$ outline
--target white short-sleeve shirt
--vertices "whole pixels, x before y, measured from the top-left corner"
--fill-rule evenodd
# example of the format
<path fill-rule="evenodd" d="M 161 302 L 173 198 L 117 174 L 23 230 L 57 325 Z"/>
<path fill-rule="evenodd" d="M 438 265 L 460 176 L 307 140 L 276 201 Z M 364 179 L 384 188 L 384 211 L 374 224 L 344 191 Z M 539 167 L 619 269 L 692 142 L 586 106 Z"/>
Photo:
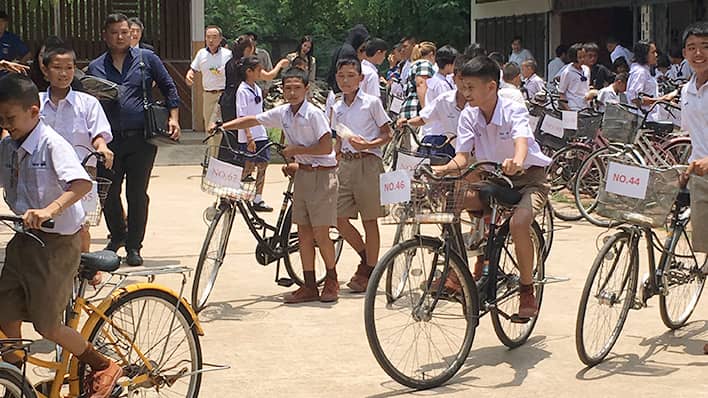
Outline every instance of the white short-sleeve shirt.
<path fill-rule="evenodd" d="M 355 134 L 359 135 L 368 141 L 372 141 L 380 136 L 380 128 L 390 122 L 390 119 L 386 113 L 380 100 L 378 97 L 370 95 L 359 90 L 355 99 L 351 105 L 347 105 L 343 98 L 338 100 L 333 107 L 332 128 L 336 131 L 339 124 L 344 125 Z M 358 151 L 352 147 L 348 140 L 342 139 L 342 151 L 353 153 Z M 379 147 L 366 150 L 365 152 L 373 153 L 380 158 L 382 155 L 382 149 Z"/>
<path fill-rule="evenodd" d="M 518 138 L 528 138 L 528 153 L 524 163 L 524 170 L 534 166 L 545 167 L 551 163 L 551 159 L 543 153 L 535 139 L 529 124 L 529 114 L 526 107 L 508 99 L 499 97 L 493 115 L 489 124 L 487 123 L 484 115 L 478 107 L 467 107 L 462 111 L 459 122 L 456 146 L 456 152 L 460 153 L 467 152 L 473 153 L 478 161 L 491 161 L 499 163 L 514 157 L 514 140 Z"/>
<path fill-rule="evenodd" d="M 457 90 L 452 90 L 444 93 L 430 102 L 420 111 L 419 116 L 426 122 L 426 126 L 431 126 L 431 131 L 428 135 L 442 135 L 446 133 L 450 133 L 457 134 L 458 124 L 459 119 L 462 109 L 458 108 L 457 101 Z"/>
<path fill-rule="evenodd" d="M 225 71 L 226 64 L 232 57 L 232 51 L 220 46 L 216 53 L 211 53 L 208 48 L 203 48 L 198 51 L 190 66 L 193 71 L 202 73 L 203 90 L 207 91 L 224 90 L 226 82 Z"/>
<path fill-rule="evenodd" d="M 263 112 L 263 104 L 264 100 L 262 91 L 260 87 L 256 85 L 252 86 L 245 82 L 241 82 L 237 90 L 236 101 L 237 114 L 239 117 L 248 116 L 255 116 Z M 268 138 L 266 128 L 261 125 L 249 129 L 252 136 L 255 141 L 261 141 Z M 243 129 L 238 131 L 238 143 L 247 143 L 246 133 Z"/>
<path fill-rule="evenodd" d="M 516 63 L 519 67 L 524 61 L 529 60 L 534 60 L 534 58 L 531 52 L 527 49 L 523 49 L 517 53 L 513 52 L 510 53 L 509 58 L 509 62 L 512 63 Z"/>
<path fill-rule="evenodd" d="M 604 113 L 607 104 L 615 104 L 622 103 L 627 104 L 628 102 L 625 93 L 617 93 L 615 90 L 613 85 L 609 85 L 599 91 L 598 96 L 599 107 L 599 111 Z"/>
<path fill-rule="evenodd" d="M 364 91 L 365 93 L 373 96 L 380 97 L 381 93 L 379 83 L 379 77 L 378 70 L 374 64 L 367 60 L 362 60 L 361 65 L 362 69 L 362 73 L 364 77 L 360 84 L 360 89 Z"/>
<path fill-rule="evenodd" d="M 624 57 L 628 65 L 632 62 L 634 56 L 633 53 L 624 47 L 618 44 L 615 48 L 610 55 L 611 61 L 613 64 L 619 57 Z"/>
<path fill-rule="evenodd" d="M 21 215 L 30 209 L 41 209 L 47 207 L 67 190 L 71 182 L 78 180 L 92 181 L 82 166 L 75 151 L 67 141 L 44 122 L 40 121 L 33 131 L 29 134 L 21 145 L 8 137 L 0 141 L 0 183 L 5 191 L 5 201 L 16 215 Z M 79 231 L 85 219 L 85 214 L 80 201 L 66 208 L 54 218 L 55 228 L 42 228 L 44 232 L 57 233 L 63 235 L 72 235 Z"/>
<path fill-rule="evenodd" d="M 628 101 L 631 102 L 638 98 L 639 94 L 645 94 L 655 98 L 659 96 L 658 88 L 658 84 L 655 78 L 652 76 L 648 65 L 642 65 L 637 63 L 633 63 L 630 68 L 630 70 L 626 93 Z M 655 107 L 647 119 L 652 121 L 656 120 L 660 117 L 659 107 Z M 652 107 L 643 105 L 641 108 L 647 111 Z"/>
<path fill-rule="evenodd" d="M 309 147 L 317 144 L 322 137 L 326 135 L 331 136 L 331 130 L 328 122 L 323 112 L 319 109 L 305 100 L 296 113 L 293 113 L 291 105 L 287 104 L 282 105 L 260 114 L 256 116 L 259 123 L 268 128 L 278 128 L 284 131 L 286 139 L 289 144 Z M 316 167 L 321 166 L 328 167 L 332 167 L 337 165 L 334 147 L 329 155 L 296 155 L 295 159 L 297 163 L 309 165 Z"/>
<path fill-rule="evenodd" d="M 559 76 L 561 71 L 566 64 L 563 61 L 563 60 L 558 57 L 557 57 L 548 63 L 548 73 L 547 77 L 550 83 L 555 77 Z"/>
<path fill-rule="evenodd" d="M 524 83 L 524 87 L 529 99 L 533 99 L 537 93 L 541 92 L 545 90 L 545 81 L 535 73 L 527 79 Z"/>
<path fill-rule="evenodd" d="M 582 65 L 580 70 L 570 63 L 561 73 L 560 82 L 557 90 L 564 95 L 568 101 L 568 105 L 571 110 L 580 110 L 587 107 L 587 103 L 585 97 L 589 91 L 591 74 L 590 68 L 585 65 Z"/>
<path fill-rule="evenodd" d="M 76 152 L 81 161 L 94 150 L 93 141 L 97 136 L 102 136 L 107 143 L 112 142 L 111 126 L 98 100 L 91 95 L 70 90 L 65 99 L 61 100 L 56 105 L 51 101 L 50 92 L 40 93 L 41 116 L 44 122 L 69 142 Z M 96 160 L 94 156 L 88 161 L 87 166 L 96 166 Z"/>
<path fill-rule="evenodd" d="M 426 80 L 427 88 L 425 99 L 425 103 L 426 105 L 445 93 L 454 90 L 454 86 L 450 83 L 444 75 L 437 71 L 434 76 Z M 421 129 L 424 136 L 439 134 L 441 134 L 441 127 L 435 123 L 426 123 Z"/>
<path fill-rule="evenodd" d="M 688 83 L 683 87 L 681 97 L 681 123 L 682 129 L 689 132 L 692 144 L 692 152 L 690 162 L 708 157 L 708 83 L 704 83 L 700 88 L 696 86 L 696 76 L 694 75 Z"/>
<path fill-rule="evenodd" d="M 687 81 L 692 77 L 693 71 L 688 63 L 684 58 L 680 63 L 671 65 L 667 73 L 667 77 L 675 81 Z"/>

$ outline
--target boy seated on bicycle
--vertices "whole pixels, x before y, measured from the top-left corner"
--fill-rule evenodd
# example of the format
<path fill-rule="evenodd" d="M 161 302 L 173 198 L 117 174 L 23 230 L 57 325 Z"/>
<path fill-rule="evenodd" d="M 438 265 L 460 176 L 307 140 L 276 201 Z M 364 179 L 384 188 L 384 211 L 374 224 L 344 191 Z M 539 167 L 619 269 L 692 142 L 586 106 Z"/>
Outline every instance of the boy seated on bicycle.
<path fill-rule="evenodd" d="M 360 84 L 363 80 L 362 66 L 357 59 L 345 58 L 338 61 L 336 69 L 336 81 L 344 96 L 337 100 L 332 109 L 332 126 L 336 131 L 339 125 L 344 125 L 356 135 L 337 139 L 337 153 L 340 160 L 338 172 L 339 189 L 338 196 L 338 229 L 341 235 L 360 256 L 361 262 L 347 286 L 355 293 L 360 293 L 366 290 L 369 278 L 378 260 L 380 245 L 380 237 L 378 218 L 384 216 L 384 210 L 380 202 L 380 196 L 378 183 L 379 175 L 384 172 L 381 147 L 389 141 L 391 132 L 390 120 L 378 96 L 369 95 L 360 88 Z M 360 214 L 366 237 L 365 241 L 350 220 L 358 218 Z"/>
<path fill-rule="evenodd" d="M 80 361 L 92 367 L 87 380 L 88 398 L 107 398 L 123 371 L 118 365 L 101 354 L 77 332 L 62 323 L 63 313 L 71 296 L 80 261 L 80 240 L 79 232 L 84 221 L 84 211 L 78 201 L 92 189 L 91 179 L 80 163 L 75 151 L 69 143 L 40 119 L 39 93 L 32 81 L 22 75 L 8 75 L 0 80 L 0 122 L 11 134 L 0 142 L 0 184 L 5 188 L 5 200 L 12 210 L 23 217 L 25 227 L 44 242 L 45 247 L 26 234 L 16 234 L 7 245 L 5 263 L 0 279 L 0 329 L 9 338 L 20 338 L 22 320 L 32 322 L 35 330 L 45 338 L 58 344 L 70 352 Z M 14 353 L 4 357 L 7 362 L 21 365 L 21 360 Z M 48 219 L 54 219 L 54 228 L 40 227 Z"/>
<path fill-rule="evenodd" d="M 525 106 L 498 96 L 499 78 L 499 66 L 487 56 L 479 56 L 466 63 L 461 70 L 461 83 L 458 87 L 470 105 L 461 112 L 457 134 L 456 155 L 447 165 L 436 167 L 436 172 L 443 174 L 459 172 L 470 165 L 472 155 L 479 161 L 491 161 L 501 164 L 503 172 L 511 178 L 515 188 L 522 194 L 522 200 L 515 206 L 510 222 L 510 230 L 514 244 L 520 272 L 520 295 L 519 318 L 530 318 L 537 315 L 538 308 L 534 294 L 533 268 L 535 255 L 531 238 L 531 226 L 534 220 L 534 215 L 543 211 L 549 190 L 544 169 L 552 160 L 542 153 L 529 124 L 529 115 Z M 476 191 L 471 191 L 465 199 L 465 208 L 474 211 L 483 211 L 484 207 Z M 482 269 L 475 269 L 475 278 L 481 273 Z"/>
<path fill-rule="evenodd" d="M 295 291 L 283 297 L 286 304 L 292 304 L 316 301 L 333 302 L 338 299 L 339 285 L 337 280 L 334 244 L 329 235 L 329 228 L 337 225 L 337 204 L 338 182 L 336 173 L 337 163 L 330 128 L 324 113 L 306 101 L 309 83 L 307 73 L 297 68 L 290 68 L 282 76 L 284 97 L 288 103 L 254 116 L 240 117 L 224 124 L 223 128 L 227 130 L 246 129 L 261 125 L 266 127 L 282 129 L 289 145 L 283 151 L 283 155 L 291 162 L 288 166 L 288 170 L 295 173 L 292 222 L 298 226 L 298 234 L 305 284 Z M 315 242 L 327 268 L 327 275 L 321 296 L 318 290 L 315 274 Z"/>

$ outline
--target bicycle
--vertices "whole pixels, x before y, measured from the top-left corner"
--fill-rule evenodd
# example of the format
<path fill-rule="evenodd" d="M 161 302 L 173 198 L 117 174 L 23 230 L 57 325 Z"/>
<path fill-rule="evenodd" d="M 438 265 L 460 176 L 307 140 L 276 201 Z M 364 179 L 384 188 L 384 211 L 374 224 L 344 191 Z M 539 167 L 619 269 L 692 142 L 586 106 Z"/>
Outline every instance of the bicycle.
<path fill-rule="evenodd" d="M 690 194 L 684 186 L 679 187 L 677 170 L 673 168 L 667 170 L 651 169 L 650 182 L 645 199 L 634 199 L 606 193 L 603 189 L 601 195 L 602 207 L 597 210 L 612 218 L 617 218 L 629 224 L 620 227 L 615 234 L 606 238 L 589 272 L 580 301 L 576 323 L 576 350 L 581 361 L 588 366 L 593 366 L 603 361 L 616 343 L 630 311 L 647 307 L 647 300 L 658 294 L 661 319 L 667 328 L 674 330 L 684 326 L 699 301 L 705 281 L 701 268 L 706 260 L 705 255 L 695 253 L 691 246 L 690 213 Z M 642 238 L 646 243 L 649 272 L 640 286 L 640 291 L 637 296 L 638 274 L 640 261 L 639 246 Z M 659 236 L 651 229 L 665 225 L 668 215 L 669 221 L 668 234 L 662 246 Z M 596 330 L 592 330 L 595 319 L 601 319 Z M 655 255 L 656 250 L 661 254 L 657 264 Z"/>
<path fill-rule="evenodd" d="M 73 295 L 67 307 L 65 325 L 76 330 L 100 352 L 119 364 L 123 370 L 123 376 L 116 385 L 111 396 L 146 396 L 168 394 L 187 397 L 199 397 L 202 373 L 226 368 L 204 369 L 199 337 L 205 335 L 196 314 L 182 295 L 190 268 L 183 267 L 119 270 L 121 259 L 113 252 L 82 253 L 79 271 L 76 276 Z M 20 396 L 51 398 L 60 398 L 64 386 L 68 387 L 70 397 L 80 397 L 85 393 L 83 383 L 89 368 L 68 352 L 45 340 L 40 340 L 25 347 L 23 339 L 19 352 L 12 350 L 27 363 L 55 372 L 53 379 L 38 383 L 30 391 L 25 378 L 6 376 L 4 380 L 19 381 L 11 391 L 21 391 Z M 154 283 L 155 275 L 174 274 L 182 276 L 180 293 Z M 14 223 L 10 227 L 18 233 L 33 237 L 41 251 L 43 244 L 40 238 L 23 228 L 21 216 L 0 216 L 0 221 Z M 91 297 L 86 294 L 88 284 L 98 272 L 110 273 L 111 277 L 99 287 Z M 146 276 L 147 283 L 124 284 L 126 280 Z M 35 354 L 48 354 L 55 353 L 57 360 L 51 361 L 38 358 Z M 98 297 L 107 286 L 111 289 L 103 299 Z M 0 341 L 7 339 L 0 331 Z M 23 355 L 23 350 L 29 350 L 30 355 Z M 51 227 L 51 221 L 43 226 Z M 2 368 L 9 369 L 5 363 Z"/>
<path fill-rule="evenodd" d="M 191 294 L 193 304 L 197 312 L 201 312 L 206 306 L 209 297 L 213 289 L 220 269 L 224 261 L 231 231 L 238 211 L 257 243 L 255 254 L 258 264 L 265 266 L 276 262 L 275 282 L 280 286 L 289 287 L 295 284 L 300 286 L 304 284 L 304 278 L 297 269 L 299 262 L 299 240 L 297 231 L 293 230 L 292 215 L 294 178 L 288 175 L 288 183 L 276 223 L 272 225 L 262 218 L 254 209 L 251 201 L 255 192 L 255 182 L 241 182 L 238 190 L 211 183 L 207 177 L 210 161 L 228 156 L 234 159 L 256 159 L 264 152 L 274 148 L 282 155 L 283 146 L 271 141 L 255 154 L 235 151 L 224 138 L 226 134 L 233 134 L 220 129 L 204 140 L 209 143 L 203 163 L 202 190 L 207 193 L 216 194 L 218 198 L 214 206 L 207 209 L 210 214 L 206 217 L 210 222 L 197 262 Z M 344 241 L 333 228 L 330 235 L 335 245 L 336 262 L 340 258 Z M 318 260 L 315 270 L 318 284 L 322 283 L 326 276 L 325 265 Z M 280 277 L 281 260 L 289 277 Z"/>
<path fill-rule="evenodd" d="M 371 275 L 365 298 L 365 326 L 369 345 L 378 363 L 389 376 L 399 383 L 414 389 L 427 389 L 437 387 L 452 378 L 464 363 L 471 348 L 480 316 L 489 313 L 496 333 L 502 343 L 511 348 L 520 346 L 529 338 L 538 318 L 522 319 L 513 315 L 518 306 L 519 288 L 518 266 L 509 230 L 508 209 L 520 200 L 521 195 L 512 189 L 513 183 L 501 173 L 500 165 L 492 162 L 480 162 L 469 167 L 458 177 L 437 177 L 426 167 L 419 168 L 411 184 L 411 197 L 416 216 L 409 222 L 438 225 L 443 231 L 439 236 L 418 235 L 391 248 L 380 260 Z M 482 179 L 501 182 L 506 186 L 487 184 L 480 189 L 480 197 L 491 209 L 488 243 L 483 251 L 490 264 L 476 284 L 468 268 L 467 252 L 461 230 L 460 217 L 465 192 L 474 187 L 464 180 L 474 172 L 480 174 Z M 533 272 L 537 305 L 541 306 L 545 273 L 543 255 L 543 236 L 535 221 L 531 233 L 534 250 L 535 268 Z M 445 287 L 449 277 L 459 280 L 459 287 L 455 289 Z"/>

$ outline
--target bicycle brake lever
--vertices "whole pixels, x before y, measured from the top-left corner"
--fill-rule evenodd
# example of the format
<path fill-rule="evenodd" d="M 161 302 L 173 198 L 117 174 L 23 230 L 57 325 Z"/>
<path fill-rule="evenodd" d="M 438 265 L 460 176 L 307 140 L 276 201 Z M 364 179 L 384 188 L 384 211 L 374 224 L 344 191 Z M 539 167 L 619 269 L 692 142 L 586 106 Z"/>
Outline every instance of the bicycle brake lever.
<path fill-rule="evenodd" d="M 25 235 L 30 237 L 39 243 L 42 248 L 46 247 L 46 245 L 39 237 L 25 229 L 22 225 L 18 225 L 18 223 L 8 224 L 10 223 L 3 222 L 6 226 L 17 233 Z"/>

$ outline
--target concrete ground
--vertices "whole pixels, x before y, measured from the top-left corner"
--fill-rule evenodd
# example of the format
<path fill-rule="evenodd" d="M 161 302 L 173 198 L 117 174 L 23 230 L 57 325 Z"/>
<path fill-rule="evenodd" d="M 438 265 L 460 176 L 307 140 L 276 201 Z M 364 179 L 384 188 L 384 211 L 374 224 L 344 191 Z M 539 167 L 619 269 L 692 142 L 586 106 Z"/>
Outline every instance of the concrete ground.
<path fill-rule="evenodd" d="M 669 332 L 660 321 L 657 298 L 652 299 L 646 309 L 631 312 L 619 342 L 605 362 L 592 369 L 586 369 L 577 358 L 574 341 L 577 306 L 587 273 L 596 253 L 596 237 L 604 231 L 583 223 L 560 224 L 551 256 L 546 266 L 547 275 L 570 278 L 569 282 L 547 285 L 540 317 L 533 335 L 526 345 L 510 351 L 495 338 L 488 316 L 482 319 L 469 358 L 457 376 L 444 386 L 431 391 L 413 392 L 394 382 L 381 370 L 368 347 L 363 320 L 363 296 L 350 294 L 344 285 L 339 303 L 284 306 L 280 296 L 289 290 L 274 284 L 275 268 L 259 266 L 254 257 L 255 242 L 241 221 L 236 220 L 227 255 L 208 308 L 199 316 L 206 333 L 201 339 L 205 363 L 230 365 L 230 370 L 204 374 L 200 397 L 393 397 L 401 395 L 468 397 L 547 396 L 572 397 L 659 396 L 698 397 L 708 395 L 706 372 L 708 358 L 701 349 L 708 338 L 708 304 L 700 303 L 689 325 L 676 332 Z M 200 192 L 200 168 L 195 166 L 155 167 L 151 184 L 150 222 L 143 252 L 147 266 L 177 263 L 194 267 L 207 228 L 202 219 L 202 211 L 213 202 L 213 198 Z M 278 209 L 286 183 L 276 167 L 270 167 L 265 196 L 269 204 Z M 358 262 L 358 256 L 346 245 L 338 267 L 341 282 L 347 282 Z M 94 249 L 101 249 L 105 243 L 104 225 L 94 229 Z M 384 230 L 382 253 L 389 248 L 392 238 L 391 228 Z M 160 276 L 157 281 L 178 289 L 177 279 Z M 3 230 L 2 239 L 11 235 Z"/>

